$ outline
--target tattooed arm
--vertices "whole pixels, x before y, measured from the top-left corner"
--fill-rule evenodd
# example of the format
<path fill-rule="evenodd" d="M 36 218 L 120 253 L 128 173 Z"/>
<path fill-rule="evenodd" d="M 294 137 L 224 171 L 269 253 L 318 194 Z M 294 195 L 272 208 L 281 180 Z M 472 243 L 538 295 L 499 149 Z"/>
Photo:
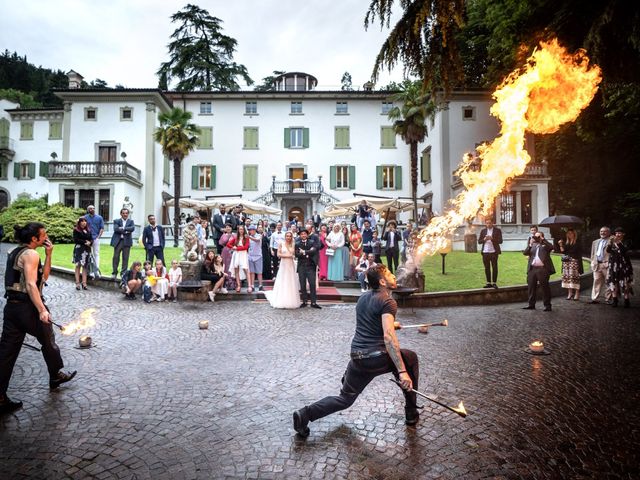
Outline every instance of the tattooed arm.
<path fill-rule="evenodd" d="M 412 382 L 410 377 L 407 372 L 401 355 L 399 343 L 395 332 L 394 323 L 394 314 L 386 313 L 382 315 L 382 323 L 384 334 L 384 340 L 387 351 L 397 369 L 399 373 L 399 377 L 402 387 L 406 390 L 412 389 Z"/>

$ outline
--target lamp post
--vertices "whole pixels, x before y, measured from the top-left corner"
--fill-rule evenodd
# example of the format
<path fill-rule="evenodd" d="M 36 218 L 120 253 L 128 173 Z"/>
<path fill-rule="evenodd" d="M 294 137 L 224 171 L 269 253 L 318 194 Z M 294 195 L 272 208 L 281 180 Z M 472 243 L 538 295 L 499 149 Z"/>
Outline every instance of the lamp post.
<path fill-rule="evenodd" d="M 444 245 L 439 249 L 439 253 L 441 254 L 442 260 L 442 275 L 445 275 L 445 260 L 446 256 L 452 249 L 452 245 L 451 240 L 447 238 Z"/>

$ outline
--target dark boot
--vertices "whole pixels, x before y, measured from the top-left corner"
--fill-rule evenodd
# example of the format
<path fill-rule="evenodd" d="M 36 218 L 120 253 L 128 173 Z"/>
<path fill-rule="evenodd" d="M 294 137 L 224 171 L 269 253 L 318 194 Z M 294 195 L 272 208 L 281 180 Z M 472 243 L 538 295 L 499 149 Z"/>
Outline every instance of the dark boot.
<path fill-rule="evenodd" d="M 22 407 L 24 404 L 20 401 L 13 401 L 6 396 L 4 396 L 0 401 L 0 414 L 10 413 Z"/>
<path fill-rule="evenodd" d="M 624 308 L 629 308 L 630 306 L 630 300 L 629 298 L 625 298 L 624 301 Z"/>
<path fill-rule="evenodd" d="M 615 296 L 612 300 L 612 305 L 613 307 L 617 307 L 618 305 L 618 298 L 616 297 Z"/>
<path fill-rule="evenodd" d="M 73 379 L 77 373 L 77 371 L 70 372 L 68 373 L 61 370 L 55 377 L 50 378 L 49 386 L 51 390 L 57 389 L 60 385 L 69 381 Z"/>
<path fill-rule="evenodd" d="M 409 426 L 412 426 L 417 424 L 419 420 L 419 412 L 417 408 L 405 407 L 405 424 Z"/>
<path fill-rule="evenodd" d="M 308 437 L 310 433 L 310 429 L 308 427 L 309 419 L 307 409 L 307 407 L 303 407 L 303 408 L 293 413 L 293 423 L 294 429 L 300 436 L 304 437 Z"/>

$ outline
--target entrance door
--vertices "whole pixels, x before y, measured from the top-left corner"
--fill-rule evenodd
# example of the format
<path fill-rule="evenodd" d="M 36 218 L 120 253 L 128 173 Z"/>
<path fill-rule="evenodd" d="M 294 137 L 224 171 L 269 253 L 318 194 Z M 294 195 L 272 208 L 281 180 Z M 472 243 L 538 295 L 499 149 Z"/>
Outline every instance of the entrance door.
<path fill-rule="evenodd" d="M 300 225 L 304 225 L 304 211 L 301 207 L 297 206 L 294 206 L 289 210 L 288 215 L 288 220 L 291 221 L 295 216 L 297 224 Z"/>
<path fill-rule="evenodd" d="M 302 180 L 305 178 L 305 174 L 304 167 L 289 167 L 289 179 L 294 180 Z M 304 184 L 301 182 L 291 182 L 291 192 L 293 189 L 304 188 Z"/>

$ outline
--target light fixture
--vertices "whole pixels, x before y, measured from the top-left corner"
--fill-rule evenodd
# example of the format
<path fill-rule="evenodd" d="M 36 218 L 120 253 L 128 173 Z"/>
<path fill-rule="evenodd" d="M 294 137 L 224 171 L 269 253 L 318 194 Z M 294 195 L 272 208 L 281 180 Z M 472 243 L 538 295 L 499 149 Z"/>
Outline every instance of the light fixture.
<path fill-rule="evenodd" d="M 127 156 L 126 152 L 122 151 L 124 152 L 121 152 L 120 157 L 124 160 L 126 160 Z"/>

